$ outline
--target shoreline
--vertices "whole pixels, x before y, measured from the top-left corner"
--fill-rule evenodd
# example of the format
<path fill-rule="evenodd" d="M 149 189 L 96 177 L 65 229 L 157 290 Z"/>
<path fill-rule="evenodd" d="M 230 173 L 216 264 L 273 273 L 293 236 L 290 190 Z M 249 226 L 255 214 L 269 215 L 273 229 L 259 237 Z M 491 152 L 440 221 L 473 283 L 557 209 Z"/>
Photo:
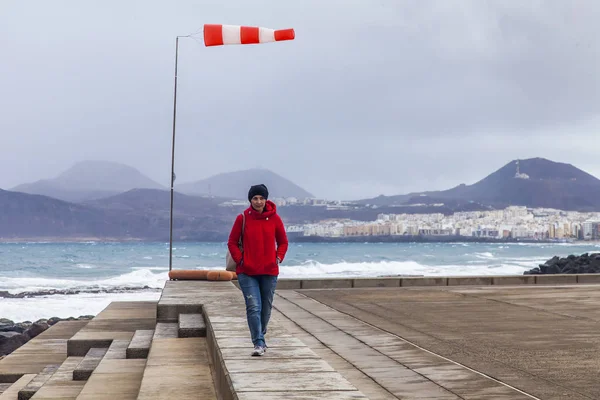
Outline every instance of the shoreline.
<path fill-rule="evenodd" d="M 561 240 L 539 239 L 508 239 L 482 238 L 463 236 L 364 236 L 342 237 L 304 236 L 288 235 L 288 243 L 474 243 L 499 244 L 512 243 L 555 244 L 594 245 L 600 244 L 600 240 L 583 240 L 575 239 Z M 0 244 L 57 244 L 108 243 L 124 244 L 137 243 L 141 244 L 148 243 L 168 243 L 168 240 L 155 240 L 139 238 L 88 237 L 41 237 L 19 238 L 8 238 L 0 237 Z M 194 240 L 178 239 L 176 243 L 224 243 L 228 239 L 220 240 Z"/>

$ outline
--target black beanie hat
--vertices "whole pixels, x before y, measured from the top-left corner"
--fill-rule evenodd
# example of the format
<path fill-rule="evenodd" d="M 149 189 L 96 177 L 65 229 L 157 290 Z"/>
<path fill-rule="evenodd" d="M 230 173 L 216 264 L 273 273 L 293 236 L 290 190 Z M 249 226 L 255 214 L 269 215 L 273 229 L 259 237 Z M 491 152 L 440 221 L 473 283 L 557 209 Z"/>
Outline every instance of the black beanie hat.
<path fill-rule="evenodd" d="M 250 202 L 252 198 L 257 195 L 260 195 L 266 199 L 268 199 L 268 195 L 269 193 L 267 187 L 263 184 L 259 184 L 261 185 L 255 185 L 251 186 L 249 191 L 248 194 L 248 199 Z"/>

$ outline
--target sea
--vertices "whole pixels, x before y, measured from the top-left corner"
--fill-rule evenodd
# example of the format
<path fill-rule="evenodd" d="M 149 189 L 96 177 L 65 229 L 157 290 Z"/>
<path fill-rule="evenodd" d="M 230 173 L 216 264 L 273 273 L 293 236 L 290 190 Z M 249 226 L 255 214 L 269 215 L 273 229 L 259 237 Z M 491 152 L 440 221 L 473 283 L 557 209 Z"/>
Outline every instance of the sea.
<path fill-rule="evenodd" d="M 30 242 L 0 243 L 0 318 L 7 318 L 15 322 L 31 321 L 53 317 L 65 318 L 99 314 L 111 301 L 158 300 L 168 277 L 169 243 L 107 242 L 90 242 L 80 243 Z M 565 257 L 571 254 L 600 253 L 600 243 L 571 243 L 290 243 L 288 253 L 280 269 L 280 278 L 311 278 L 405 276 L 520 275 L 555 256 Z M 226 243 L 186 243 L 173 243 L 172 269 L 225 269 Z"/>

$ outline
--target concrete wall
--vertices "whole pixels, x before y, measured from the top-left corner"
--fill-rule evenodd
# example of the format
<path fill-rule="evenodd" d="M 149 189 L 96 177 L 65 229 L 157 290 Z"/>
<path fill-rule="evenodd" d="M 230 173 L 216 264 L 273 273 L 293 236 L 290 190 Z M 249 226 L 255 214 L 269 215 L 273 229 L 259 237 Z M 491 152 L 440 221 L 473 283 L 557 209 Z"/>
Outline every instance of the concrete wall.
<path fill-rule="evenodd" d="M 447 286 L 457 286 L 476 285 L 481 286 L 496 285 L 500 286 L 513 285 L 574 284 L 600 283 L 600 274 L 551 274 L 547 275 L 525 275 L 503 276 L 460 276 L 438 277 L 402 277 L 368 278 L 329 278 L 291 279 L 279 278 L 277 289 L 281 290 L 290 289 L 321 289 L 393 287 Z"/>

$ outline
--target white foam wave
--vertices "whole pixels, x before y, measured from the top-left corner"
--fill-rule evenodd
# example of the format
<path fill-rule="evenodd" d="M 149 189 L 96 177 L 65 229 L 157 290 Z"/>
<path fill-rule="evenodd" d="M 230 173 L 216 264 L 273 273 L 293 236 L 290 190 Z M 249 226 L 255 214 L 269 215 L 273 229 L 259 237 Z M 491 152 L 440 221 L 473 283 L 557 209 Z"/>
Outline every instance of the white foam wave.
<path fill-rule="evenodd" d="M 141 291 L 143 292 L 121 293 L 85 293 L 74 295 L 56 295 L 40 297 L 8 299 L 9 298 L 1 299 L 0 304 L 0 315 L 15 322 L 30 321 L 35 321 L 44 318 L 50 318 L 55 316 L 60 318 L 77 317 L 84 315 L 96 315 L 100 312 L 112 302 L 117 301 L 157 301 L 160 297 L 161 291 Z"/>
<path fill-rule="evenodd" d="M 490 252 L 485 252 L 481 253 L 474 253 L 474 256 L 478 258 L 486 259 L 490 259 L 495 258 L 494 254 L 493 254 Z M 467 255 L 469 254 L 464 254 Z"/>
<path fill-rule="evenodd" d="M 388 261 L 351 263 L 343 262 L 332 264 L 324 264 L 311 260 L 300 265 L 290 266 L 280 266 L 280 278 L 287 278 L 360 277 L 368 277 L 390 275 L 408 275 L 441 276 L 489 275 L 521 275 L 525 271 L 531 268 L 530 262 L 494 264 L 496 265 L 480 264 L 448 265 L 425 265 L 412 261 Z"/>
<path fill-rule="evenodd" d="M 4 277 L 0 283 L 0 289 L 13 294 L 24 292 L 32 292 L 55 289 L 59 290 L 72 289 L 102 289 L 125 288 L 134 288 L 147 286 L 151 288 L 163 288 L 166 280 L 168 280 L 168 272 L 153 273 L 150 269 L 144 268 L 111 278 L 94 280 L 90 279 L 82 280 L 55 279 L 49 278 L 20 278 Z"/>

